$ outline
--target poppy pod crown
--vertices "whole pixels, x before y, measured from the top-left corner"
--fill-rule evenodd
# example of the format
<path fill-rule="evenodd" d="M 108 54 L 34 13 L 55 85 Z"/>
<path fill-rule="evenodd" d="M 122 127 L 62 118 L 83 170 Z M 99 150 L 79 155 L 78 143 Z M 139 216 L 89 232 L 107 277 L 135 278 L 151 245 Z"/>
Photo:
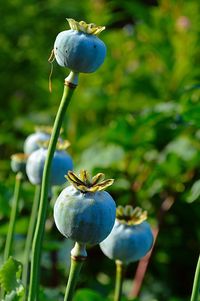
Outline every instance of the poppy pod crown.
<path fill-rule="evenodd" d="M 95 245 L 99 243 L 106 238 L 111 231 L 115 222 L 116 210 L 115 203 L 110 194 L 104 190 L 113 183 L 112 179 L 108 180 L 104 180 L 104 175 L 100 173 L 93 177 L 90 177 L 88 171 L 82 170 L 79 176 L 75 175 L 73 172 L 69 171 L 67 177 L 68 181 L 72 184 L 63 190 L 57 199 L 54 208 L 54 215 L 55 223 L 58 229 L 64 236 L 73 240 L 79 243 Z"/>
<path fill-rule="evenodd" d="M 78 22 L 73 19 L 67 19 L 71 29 L 60 32 L 57 36 L 54 44 L 54 48 L 50 60 L 52 63 L 54 55 L 57 62 L 60 66 L 69 68 L 72 71 L 77 74 L 80 73 L 90 73 L 95 71 L 101 66 L 104 61 L 106 54 L 106 47 L 103 41 L 97 37 L 105 28 L 104 26 L 98 26 L 93 23 L 88 24 L 83 21 Z"/>

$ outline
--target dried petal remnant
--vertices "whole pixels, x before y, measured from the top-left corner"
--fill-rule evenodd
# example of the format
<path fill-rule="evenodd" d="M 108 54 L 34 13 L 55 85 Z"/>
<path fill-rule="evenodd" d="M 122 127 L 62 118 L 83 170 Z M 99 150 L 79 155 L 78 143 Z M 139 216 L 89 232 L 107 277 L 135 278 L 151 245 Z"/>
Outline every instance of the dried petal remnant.
<path fill-rule="evenodd" d="M 67 18 L 67 20 L 71 29 L 74 30 L 81 31 L 88 34 L 98 35 L 99 34 L 104 30 L 105 30 L 105 26 L 97 26 L 96 24 L 92 23 L 87 24 L 85 21 L 82 21 L 78 22 L 75 20 L 71 18 Z"/>
<path fill-rule="evenodd" d="M 86 170 L 82 170 L 80 173 L 79 177 L 74 173 L 71 171 L 69 171 L 67 176 L 66 177 L 76 189 L 82 192 L 93 192 L 100 191 L 105 189 L 109 186 L 113 184 L 114 180 L 112 179 L 110 179 L 104 180 L 105 177 L 103 173 L 99 173 L 91 179 L 89 174 Z"/>
<path fill-rule="evenodd" d="M 140 207 L 137 207 L 133 209 L 133 207 L 129 205 L 125 206 L 126 207 L 118 206 L 117 209 L 116 218 L 122 223 L 124 223 L 130 225 L 136 225 L 140 224 L 147 219 L 147 211 L 143 211 Z"/>

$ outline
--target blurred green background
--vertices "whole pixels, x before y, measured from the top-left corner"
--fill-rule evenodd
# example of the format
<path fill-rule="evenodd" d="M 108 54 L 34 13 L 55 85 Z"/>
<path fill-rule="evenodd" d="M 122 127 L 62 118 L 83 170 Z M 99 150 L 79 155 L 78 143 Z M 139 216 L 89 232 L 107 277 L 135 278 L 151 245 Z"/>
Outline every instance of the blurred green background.
<path fill-rule="evenodd" d="M 69 152 L 73 157 L 76 171 L 86 167 L 92 174 L 98 171 L 105 172 L 107 177 L 116 178 L 115 185 L 109 190 L 118 204 L 129 204 L 141 206 L 149 211 L 149 221 L 154 229 L 160 228 L 158 237 L 138 300 L 144 301 L 167 300 L 174 301 L 189 300 L 195 268 L 200 248 L 200 212 L 199 208 L 200 186 L 200 101 L 200 64 L 199 40 L 200 22 L 199 18 L 200 6 L 199 1 L 148 0 L 144 1 L 90 0 L 75 1 L 69 0 L 9 0 L 1 3 L 0 18 L 0 70 L 1 96 L 0 125 L 0 253 L 2 258 L 10 211 L 10 201 L 13 192 L 14 176 L 10 170 L 10 154 L 22 151 L 24 139 L 33 132 L 35 124 L 52 125 L 62 93 L 64 79 L 70 71 L 60 67 L 55 62 L 52 79 L 53 93 L 48 91 L 48 79 L 50 71 L 48 60 L 56 36 L 60 31 L 68 29 L 67 17 L 103 25 L 108 28 L 99 37 L 107 44 L 107 58 L 102 67 L 93 74 L 82 74 L 77 88 L 63 124 L 64 138 L 70 139 L 71 145 Z M 66 243 L 53 224 L 51 206 L 47 225 L 42 262 L 42 285 L 41 300 L 62 300 L 62 294 L 67 280 Z M 115 268 L 114 263 L 105 258 L 97 246 L 88 250 L 89 258 L 83 269 L 75 301 L 111 300 L 114 286 Z M 21 260 L 34 189 L 29 183 L 25 183 L 20 202 L 20 212 L 16 229 L 14 255 L 16 259 Z M 134 276 L 137 266 L 136 262 L 128 267 L 123 293 L 128 297 L 132 289 Z"/>

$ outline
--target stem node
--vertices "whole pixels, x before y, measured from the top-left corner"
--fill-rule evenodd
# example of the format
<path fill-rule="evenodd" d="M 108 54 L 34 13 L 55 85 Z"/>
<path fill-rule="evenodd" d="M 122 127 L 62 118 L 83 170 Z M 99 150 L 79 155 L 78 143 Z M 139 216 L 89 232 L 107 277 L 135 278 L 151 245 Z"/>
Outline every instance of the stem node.
<path fill-rule="evenodd" d="M 72 300 L 75 288 L 78 278 L 80 271 L 84 261 L 85 261 L 87 257 L 87 253 L 85 248 L 85 244 L 83 244 L 76 242 L 74 247 L 71 251 L 71 264 L 69 277 L 67 285 L 65 294 L 64 301 L 70 301 Z"/>

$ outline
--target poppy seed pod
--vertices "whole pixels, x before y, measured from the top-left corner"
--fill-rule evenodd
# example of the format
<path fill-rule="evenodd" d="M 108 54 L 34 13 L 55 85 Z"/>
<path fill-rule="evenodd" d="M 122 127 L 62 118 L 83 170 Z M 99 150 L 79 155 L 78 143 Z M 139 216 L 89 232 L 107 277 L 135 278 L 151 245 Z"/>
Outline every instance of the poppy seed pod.
<path fill-rule="evenodd" d="M 132 262 L 136 261 L 144 257 L 151 248 L 153 243 L 153 235 L 149 223 L 145 221 L 147 216 L 146 211 L 142 212 L 140 208 L 137 207 L 133 210 L 132 206 L 127 206 L 124 208 L 120 206 L 117 209 L 117 217 L 113 228 L 110 234 L 100 245 L 100 247 L 104 254 L 109 258 L 116 261 L 116 260 L 120 261 L 124 264 L 128 264 Z"/>
<path fill-rule="evenodd" d="M 58 229 L 64 236 L 82 244 L 89 244 L 93 245 L 97 244 L 106 238 L 111 231 L 115 220 L 116 208 L 114 200 L 108 192 L 102 190 L 109 186 L 113 183 L 113 180 L 104 180 L 104 175 L 100 173 L 93 177 L 90 182 L 88 174 L 86 171 L 82 171 L 79 179 L 73 172 L 68 172 L 67 178 L 73 184 L 63 190 L 55 202 L 54 211 L 54 217 L 55 223 Z"/>
<path fill-rule="evenodd" d="M 35 129 L 35 133 L 32 134 L 27 137 L 24 143 L 24 151 L 26 154 L 30 154 L 40 148 L 40 146 L 38 142 L 41 142 L 48 141 L 50 138 L 52 130 L 52 128 L 47 126 L 42 126 L 40 127 L 36 127 Z"/>
<path fill-rule="evenodd" d="M 60 32 L 57 36 L 54 45 L 54 49 L 53 51 L 57 62 L 60 66 L 69 68 L 71 70 L 76 73 L 90 73 L 95 71 L 101 66 L 104 61 L 106 54 L 106 47 L 103 41 L 99 39 L 96 35 L 106 28 L 105 27 L 97 26 L 94 24 L 86 24 L 84 21 L 78 22 L 72 19 L 67 19 L 71 28 L 72 29 Z"/>
<path fill-rule="evenodd" d="M 28 157 L 28 155 L 23 153 L 16 153 L 11 156 L 11 168 L 14 173 L 16 173 L 20 172 L 25 175 L 26 173 L 26 165 Z"/>
<path fill-rule="evenodd" d="M 65 175 L 68 171 L 73 169 L 73 164 L 72 160 L 70 156 L 63 148 L 65 148 L 66 147 L 64 142 L 59 142 L 56 150 L 54 154 L 51 167 L 50 178 L 50 185 L 53 186 L 61 185 L 65 183 Z M 31 154 L 30 155 L 27 161 L 26 168 L 26 172 L 29 180 L 32 184 L 37 185 L 41 184 L 42 180 L 44 166 L 47 155 L 48 150 L 47 149 L 47 145 L 46 147 L 42 147 Z"/>

